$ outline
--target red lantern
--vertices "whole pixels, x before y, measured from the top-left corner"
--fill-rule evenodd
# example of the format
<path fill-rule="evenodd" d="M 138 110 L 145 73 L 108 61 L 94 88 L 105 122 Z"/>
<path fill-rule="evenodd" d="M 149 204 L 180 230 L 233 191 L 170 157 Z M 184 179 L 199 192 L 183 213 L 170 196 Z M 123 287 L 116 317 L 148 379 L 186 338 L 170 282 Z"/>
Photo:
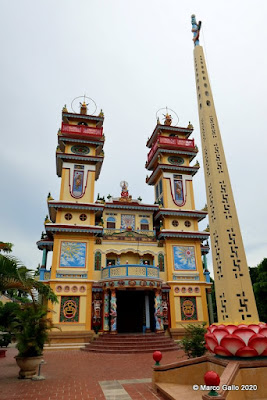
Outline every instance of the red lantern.
<path fill-rule="evenodd" d="M 160 363 L 159 363 L 162 358 L 162 353 L 159 351 L 155 351 L 153 354 L 153 358 L 156 363 L 154 364 L 156 365 L 160 365 Z"/>
<path fill-rule="evenodd" d="M 219 386 L 220 382 L 220 378 L 218 374 L 216 372 L 212 371 L 208 371 L 204 376 L 204 380 L 206 385 L 209 386 Z"/>

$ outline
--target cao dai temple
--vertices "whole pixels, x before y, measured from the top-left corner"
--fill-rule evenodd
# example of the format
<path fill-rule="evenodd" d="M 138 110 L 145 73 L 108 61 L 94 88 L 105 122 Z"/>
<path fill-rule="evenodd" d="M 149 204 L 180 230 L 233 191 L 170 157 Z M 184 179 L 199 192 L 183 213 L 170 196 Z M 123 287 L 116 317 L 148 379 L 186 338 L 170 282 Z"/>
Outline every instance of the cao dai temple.
<path fill-rule="evenodd" d="M 135 199 L 129 194 L 127 182 L 122 181 L 118 197 L 99 198 L 95 201 L 95 181 L 99 178 L 104 157 L 103 149 L 105 138 L 103 131 L 104 116 L 102 112 L 97 116 L 87 114 L 87 104 L 82 102 L 79 113 L 71 113 L 64 107 L 62 113 L 62 125 L 58 133 L 58 146 L 56 152 L 57 175 L 61 178 L 60 198 L 55 201 L 49 193 L 47 201 L 49 214 L 45 221 L 45 232 L 37 243 L 39 249 L 43 251 L 43 259 L 39 278 L 50 285 L 58 297 L 60 303 L 50 306 L 53 310 L 51 316 L 55 325 L 61 329 L 59 333 L 51 333 L 59 340 L 87 341 L 95 332 L 122 333 L 168 332 L 175 338 L 183 336 L 183 324 L 209 322 L 208 305 L 211 301 L 209 275 L 206 265 L 206 253 L 210 250 L 207 241 L 209 232 L 199 231 L 198 223 L 206 217 L 208 211 L 195 209 L 193 179 L 199 168 L 198 162 L 194 163 L 198 150 L 192 137 L 193 127 L 190 123 L 187 127 L 172 126 L 172 119 L 168 112 L 162 124 L 159 120 L 147 142 L 148 152 L 146 167 L 150 174 L 145 183 L 154 186 L 154 198 L 150 204 L 143 204 L 140 198 Z M 47 267 L 47 254 L 49 250 L 53 252 L 51 271 Z"/>

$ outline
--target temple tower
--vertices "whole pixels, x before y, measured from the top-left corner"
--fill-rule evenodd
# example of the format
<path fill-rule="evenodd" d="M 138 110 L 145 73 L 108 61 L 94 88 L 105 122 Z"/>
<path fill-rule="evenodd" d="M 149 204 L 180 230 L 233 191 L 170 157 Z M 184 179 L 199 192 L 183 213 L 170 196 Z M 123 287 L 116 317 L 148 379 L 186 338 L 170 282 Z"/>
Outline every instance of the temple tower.
<path fill-rule="evenodd" d="M 163 247 L 166 257 L 166 282 L 170 287 L 171 333 L 179 337 L 183 334 L 182 325 L 193 321 L 197 322 L 209 321 L 207 306 L 206 291 L 211 285 L 206 277 L 202 262 L 201 255 L 209 250 L 208 246 L 204 246 L 202 242 L 209 238 L 209 233 L 199 231 L 197 223 L 207 216 L 206 210 L 196 210 L 195 207 L 192 178 L 199 170 L 199 162 L 189 165 L 199 152 L 193 138 L 189 138 L 193 131 L 193 127 L 190 123 L 187 127 L 172 126 L 172 117 L 167 113 L 162 124 L 159 120 L 147 143 L 147 147 L 151 148 L 148 154 L 146 168 L 152 172 L 145 182 L 155 187 L 155 203 L 159 205 L 159 209 L 155 216 L 155 223 L 159 245 Z"/>
<path fill-rule="evenodd" d="M 104 157 L 103 148 L 104 143 L 103 126 L 104 117 L 102 110 L 98 116 L 87 114 L 87 105 L 84 100 L 80 105 L 79 113 L 69 113 L 65 105 L 62 111 L 62 123 L 58 133 L 58 144 L 56 152 L 56 160 L 57 174 L 61 179 L 60 200 L 54 200 L 50 194 L 47 199 L 49 214 L 45 221 L 45 233 L 37 244 L 39 248 L 43 250 L 43 259 L 40 274 L 40 279 L 48 283 L 58 296 L 59 303 L 49 307 L 53 309 L 52 318 L 55 326 L 60 326 L 62 335 L 67 331 L 82 331 L 88 335 L 91 331 L 92 293 L 94 266 L 94 248 L 96 237 L 102 234 L 103 227 L 95 222 L 96 212 L 102 211 L 102 207 L 94 203 L 94 192 L 95 182 L 99 176 Z M 53 251 L 51 272 L 46 270 L 46 259 L 47 251 Z"/>
<path fill-rule="evenodd" d="M 197 23 L 194 15 L 192 15 L 192 31 L 194 35 L 194 63 L 199 117 L 207 198 L 213 262 L 219 323 L 233 324 L 258 322 L 258 315 L 253 292 L 237 215 L 220 132 L 203 50 L 199 43 L 199 36 L 201 23 Z"/>

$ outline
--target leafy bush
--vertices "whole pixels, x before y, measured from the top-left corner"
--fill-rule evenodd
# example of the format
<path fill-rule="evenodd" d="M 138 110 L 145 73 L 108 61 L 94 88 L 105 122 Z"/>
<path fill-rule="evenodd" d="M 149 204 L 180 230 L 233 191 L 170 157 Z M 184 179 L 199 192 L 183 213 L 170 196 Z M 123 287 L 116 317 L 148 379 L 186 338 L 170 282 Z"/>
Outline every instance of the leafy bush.
<path fill-rule="evenodd" d="M 181 340 L 182 347 L 185 352 L 188 356 L 190 358 L 200 357 L 200 356 L 204 355 L 206 351 L 205 344 L 205 340 L 204 336 L 206 332 L 207 331 L 205 327 L 206 323 L 205 322 L 197 325 L 193 324 L 189 324 L 186 326 L 182 326 L 184 327 L 186 332 L 185 337 Z"/>
<path fill-rule="evenodd" d="M 42 355 L 45 342 L 48 340 L 48 332 L 52 329 L 53 325 L 50 319 L 47 318 L 47 311 L 46 307 L 36 303 L 32 303 L 23 305 L 17 312 L 14 324 L 13 325 L 15 334 L 17 341 L 17 348 L 19 351 L 18 357 L 33 357 Z"/>

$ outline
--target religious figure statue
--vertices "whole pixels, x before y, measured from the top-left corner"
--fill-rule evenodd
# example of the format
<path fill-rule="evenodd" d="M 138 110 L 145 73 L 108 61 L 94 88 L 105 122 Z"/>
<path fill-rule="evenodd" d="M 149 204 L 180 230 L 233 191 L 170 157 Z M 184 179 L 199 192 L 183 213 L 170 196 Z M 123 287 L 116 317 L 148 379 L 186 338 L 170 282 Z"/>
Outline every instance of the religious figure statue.
<path fill-rule="evenodd" d="M 199 38 L 201 26 L 201 21 L 198 22 L 200 23 L 197 23 L 195 15 L 193 14 L 191 17 L 192 28 L 193 36 L 193 41 L 195 46 L 199 45 Z"/>

